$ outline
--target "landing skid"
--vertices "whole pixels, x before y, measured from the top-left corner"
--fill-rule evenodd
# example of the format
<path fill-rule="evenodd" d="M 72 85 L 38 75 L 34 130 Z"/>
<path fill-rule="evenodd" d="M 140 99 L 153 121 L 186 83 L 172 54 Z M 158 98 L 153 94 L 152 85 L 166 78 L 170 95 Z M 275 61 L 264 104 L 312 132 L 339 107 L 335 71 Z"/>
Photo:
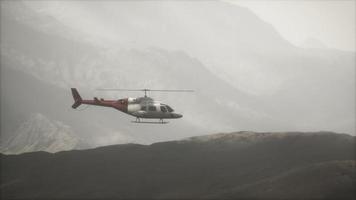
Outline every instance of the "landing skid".
<path fill-rule="evenodd" d="M 154 124 L 165 124 L 170 123 L 165 121 L 161 122 L 157 122 L 143 121 L 130 121 L 133 123 L 139 123 Z"/>
<path fill-rule="evenodd" d="M 160 119 L 159 122 L 153 122 L 147 121 L 145 122 L 140 120 L 142 119 L 137 117 L 135 121 L 130 121 L 133 123 L 141 123 L 156 124 L 166 124 L 169 123 L 162 120 L 164 119 Z"/>

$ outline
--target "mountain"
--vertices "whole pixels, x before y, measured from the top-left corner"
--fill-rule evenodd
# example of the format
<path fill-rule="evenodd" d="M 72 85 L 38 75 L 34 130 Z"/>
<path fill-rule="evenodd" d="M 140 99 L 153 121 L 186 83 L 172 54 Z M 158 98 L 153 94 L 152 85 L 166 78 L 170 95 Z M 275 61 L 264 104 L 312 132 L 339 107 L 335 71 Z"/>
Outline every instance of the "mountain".
<path fill-rule="evenodd" d="M 127 144 L 123 145 L 115 145 L 87 150 L 80 150 L 61 152 L 55 154 L 40 152 L 29 153 L 18 155 L 1 155 L 3 176 L 1 186 L 2 194 L 4 199 L 43 198 L 75 199 L 79 198 L 146 199 L 271 199 L 281 198 L 286 199 L 355 199 L 354 187 L 356 183 L 355 168 L 355 137 L 350 135 L 327 132 L 281 132 L 277 133 L 235 132 L 190 138 L 183 140 L 157 143 L 150 145 Z"/>
<path fill-rule="evenodd" d="M 241 96 L 237 99 L 229 98 L 236 90 L 231 91 L 223 95 L 217 94 L 216 101 L 224 103 L 229 109 L 233 110 L 237 107 L 246 109 L 248 113 L 243 117 L 261 115 L 277 120 L 281 124 L 289 123 L 287 130 L 299 130 L 303 131 L 314 130 L 330 130 L 355 134 L 355 75 L 355 53 L 328 49 L 307 49 L 294 46 L 284 39 L 272 26 L 261 19 L 248 9 L 220 1 L 182 2 L 146 1 L 148 2 L 114 2 L 102 4 L 98 2 L 56 4 L 48 3 L 44 5 L 30 6 L 35 10 L 39 9 L 75 30 L 80 30 L 90 35 L 94 34 L 118 43 L 117 45 L 135 49 L 142 49 L 146 47 L 156 47 L 167 50 L 181 51 L 196 59 L 213 74 L 244 93 L 252 94 L 253 98 L 263 101 L 248 106 L 244 104 Z M 64 16 L 60 13 L 52 10 L 60 9 L 72 9 Z M 246 129 L 243 122 L 234 128 Z M 79 16 L 87 16 L 77 20 Z M 206 87 L 198 89 L 204 91 Z M 201 75 L 199 79 L 205 76 Z"/>
<path fill-rule="evenodd" d="M 165 101 L 184 114 L 184 118 L 180 122 L 180 127 L 188 129 L 193 128 L 196 136 L 205 132 L 231 131 L 236 130 L 275 131 L 291 130 L 310 131 L 328 130 L 355 134 L 355 108 L 354 53 L 327 49 L 307 49 L 295 47 L 282 38 L 272 26 L 260 19 L 248 9 L 220 1 L 188 2 L 107 2 L 103 4 L 98 2 L 2 2 L 1 22 L 3 26 L 1 37 L 2 60 L 12 60 L 12 64 L 6 66 L 23 71 L 45 82 L 63 88 L 77 87 L 84 91 L 83 96 L 90 97 L 94 95 L 110 98 L 138 95 L 130 93 L 115 93 L 101 94 L 92 90 L 99 87 L 142 88 L 175 89 L 185 88 L 197 90 L 195 94 L 179 95 L 149 94 L 156 98 Z M 155 138 L 141 138 L 135 141 L 147 143 L 186 137 L 190 135 L 180 135 L 170 139 L 163 131 Z M 112 133 L 118 130 L 122 134 L 135 128 L 125 125 L 118 129 L 111 124 L 108 128 Z"/>
<path fill-rule="evenodd" d="M 18 154 L 26 152 L 41 151 L 53 152 L 85 148 L 89 146 L 82 141 L 74 134 L 72 129 L 68 126 L 62 123 L 63 122 L 49 120 L 48 118 L 43 115 L 39 113 L 35 113 L 30 116 L 28 120 L 24 121 L 7 141 L 2 144 L 2 148 L 1 152 L 8 154 Z"/>
<path fill-rule="evenodd" d="M 318 51 L 308 50 L 294 46 L 287 41 L 277 32 L 273 26 L 259 18 L 247 8 L 241 7 L 221 1 L 187 2 L 175 2 L 156 1 L 154 2 L 112 2 L 108 3 L 92 2 L 81 3 L 75 2 L 26 4 L 32 9 L 57 19 L 62 23 L 73 29 L 102 39 L 106 39 L 113 43 L 140 49 L 144 47 L 151 46 L 169 50 L 180 50 L 198 59 L 208 68 L 219 76 L 243 91 L 261 95 L 274 93 L 281 89 L 286 88 L 286 84 L 294 83 L 302 78 L 308 82 L 312 82 L 313 78 L 305 77 L 305 68 L 318 71 L 310 75 L 321 77 L 317 74 L 324 73 L 329 77 L 334 75 L 327 72 L 329 67 L 336 68 L 341 72 L 345 72 L 344 76 L 349 77 L 346 71 L 354 68 L 354 53 L 327 49 L 322 49 Z M 57 11 L 62 9 L 69 11 L 65 14 Z M 86 16 L 79 19 L 79 16 Z M 327 78 L 322 80 L 327 82 Z"/>
<path fill-rule="evenodd" d="M 10 135 L 20 124 L 20 118 L 24 119 L 32 113 L 38 112 L 69 125 L 80 138 L 93 146 L 107 145 L 116 143 L 135 142 L 145 144 L 160 141 L 177 139 L 214 131 L 240 129 L 254 129 L 254 125 L 257 121 L 261 125 L 257 130 L 286 129 L 288 122 L 283 123 L 254 108 L 260 102 L 253 97 L 231 86 L 206 69 L 200 61 L 182 51 L 170 51 L 159 48 L 132 49 L 119 46 L 104 46 L 96 45 L 70 37 L 72 34 L 64 35 L 43 28 L 47 24 L 59 28 L 63 31 L 72 32 L 71 28 L 60 26 L 57 20 L 32 11 L 22 4 L 9 4 L 11 9 L 3 10 L 2 25 L 8 28 L 3 30 L 1 35 L 2 39 L 2 95 L 4 111 L 7 117 L 3 119 L 7 124 L 3 131 L 3 137 Z M 178 112 L 185 116 L 182 120 L 173 121 L 165 126 L 139 125 L 130 123 L 131 117 L 113 110 L 106 110 L 102 108 L 86 107 L 79 107 L 86 110 L 80 112 L 74 111 L 69 107 L 73 102 L 69 88 L 77 87 L 83 98 L 91 98 L 95 96 L 114 99 L 129 96 L 139 96 L 140 94 L 125 93 L 115 94 L 103 94 L 92 90 L 96 88 L 115 86 L 126 88 L 195 89 L 196 93 L 183 95 L 173 94 L 149 94 L 149 95 L 170 105 Z M 20 17 L 16 17 L 16 5 L 20 6 L 22 11 Z"/>
<path fill-rule="evenodd" d="M 2 1 L 1 6 L 1 113 L 1 141 L 8 141 L 33 113 L 40 113 L 51 120 L 58 121 L 70 127 L 73 135 L 93 147 L 132 142 L 144 144 L 177 139 L 208 133 L 238 130 L 269 131 L 283 131 L 287 130 L 310 131 L 327 130 L 355 134 L 354 54 L 328 49 L 306 49 L 295 47 L 282 38 L 274 29 L 247 9 L 221 2 L 107 2 L 103 4 L 96 2 L 48 2 Z M 111 109 L 81 106 L 77 112 L 69 107 L 73 102 L 69 88 L 77 87 L 83 98 L 99 97 L 116 99 L 129 96 L 140 96 L 141 94 L 125 92 L 117 93 L 101 93 L 93 89 L 100 88 L 114 88 L 193 89 L 197 92 L 190 94 L 163 94 L 149 93 L 150 96 L 172 106 L 178 113 L 182 113 L 184 117 L 163 126 L 131 124 L 131 117 Z"/>
<path fill-rule="evenodd" d="M 252 184 L 248 184 L 224 191 L 209 197 L 210 198 L 215 198 L 232 199 L 242 196 L 247 199 L 355 199 L 355 194 L 351 192 L 354 190 L 356 177 L 355 171 L 356 164 L 355 160 L 352 161 L 348 160 L 346 161 L 332 161 L 309 165 L 308 166 L 290 170 L 272 178 L 268 178 Z"/>

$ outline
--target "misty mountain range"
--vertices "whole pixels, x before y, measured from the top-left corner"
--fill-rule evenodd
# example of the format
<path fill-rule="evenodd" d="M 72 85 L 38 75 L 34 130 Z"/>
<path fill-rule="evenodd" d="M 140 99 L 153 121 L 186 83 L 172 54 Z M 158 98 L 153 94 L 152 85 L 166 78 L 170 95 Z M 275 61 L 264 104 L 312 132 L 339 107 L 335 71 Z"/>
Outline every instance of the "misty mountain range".
<path fill-rule="evenodd" d="M 6 155 L 0 154 L 2 162 L 2 175 L 1 190 L 3 199 L 123 199 L 341 199 L 355 199 L 356 176 L 355 171 L 355 136 L 325 132 L 302 133 L 300 132 L 272 133 L 237 132 L 193 137 L 184 140 L 156 143 L 150 145 L 128 144 L 107 146 L 88 150 L 77 150 L 55 153 L 35 152 L 18 155 Z"/>
<path fill-rule="evenodd" d="M 355 53 L 328 49 L 306 49 L 293 46 L 285 40 L 268 24 L 247 9 L 223 2 L 153 2 L 149 1 L 131 2 L 107 2 L 103 4 L 96 2 L 76 2 L 70 1 L 61 3 L 16 1 L 12 2 L 1 2 L 1 136 L 1 150 L 15 148 L 17 153 L 44 150 L 51 152 L 85 147 L 93 147 L 130 142 L 147 144 L 209 133 L 239 130 L 270 131 L 296 130 L 303 131 L 327 130 L 355 134 L 355 81 L 354 77 Z M 130 124 L 131 117 L 110 109 L 82 106 L 78 112 L 71 109 L 72 100 L 70 87 L 76 87 L 84 98 L 100 97 L 107 98 L 117 98 L 143 95 L 135 93 L 101 93 L 94 90 L 98 88 L 114 88 L 195 89 L 195 94 L 161 94 L 153 93 L 149 95 L 170 105 L 185 117 L 180 120 L 175 120 L 164 126 Z M 72 140 L 69 146 L 61 145 L 51 149 L 62 141 L 42 139 L 52 137 L 63 132 Z M 61 127 L 54 128 L 46 123 L 41 128 L 36 117 L 40 116 Z M 27 135 L 39 137 L 24 145 L 22 141 Z M 33 131 L 30 127 L 38 127 L 34 130 L 47 130 L 46 126 L 55 131 Z M 35 141 L 47 141 L 37 145 Z"/>

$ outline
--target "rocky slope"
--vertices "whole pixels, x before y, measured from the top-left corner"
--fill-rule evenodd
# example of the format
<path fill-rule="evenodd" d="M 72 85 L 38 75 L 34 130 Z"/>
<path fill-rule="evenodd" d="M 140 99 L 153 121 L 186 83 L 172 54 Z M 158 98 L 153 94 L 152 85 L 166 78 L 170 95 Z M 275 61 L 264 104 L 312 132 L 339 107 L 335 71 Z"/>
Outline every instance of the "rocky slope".
<path fill-rule="evenodd" d="M 148 146 L 132 144 L 110 146 L 87 150 L 62 152 L 54 154 L 40 152 L 9 156 L 1 155 L 3 176 L 1 187 L 3 198 L 88 198 L 101 199 L 105 198 L 124 199 L 202 199 L 206 198 L 221 199 L 274 199 L 278 198 L 289 199 L 355 199 L 354 191 L 355 181 L 355 137 L 349 135 L 326 132 L 304 133 L 271 133 L 238 132 L 234 133 L 213 135 L 193 138 L 185 140 L 157 143 Z"/>
<path fill-rule="evenodd" d="M 18 154 L 26 152 L 40 151 L 44 151 L 54 153 L 54 152 L 77 149 L 86 148 L 90 147 L 86 143 L 82 141 L 76 136 L 71 128 L 61 122 L 51 120 L 39 113 L 35 113 L 30 116 L 26 121 L 24 121 L 7 141 L 2 141 L 1 148 L 2 146 L 1 152 L 7 154 Z"/>

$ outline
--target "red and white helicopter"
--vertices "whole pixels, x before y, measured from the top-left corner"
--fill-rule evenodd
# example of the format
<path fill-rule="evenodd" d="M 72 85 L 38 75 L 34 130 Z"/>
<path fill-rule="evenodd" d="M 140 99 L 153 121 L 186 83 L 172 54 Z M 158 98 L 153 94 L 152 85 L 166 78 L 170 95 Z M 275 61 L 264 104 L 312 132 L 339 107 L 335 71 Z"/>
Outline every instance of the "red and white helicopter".
<path fill-rule="evenodd" d="M 147 91 L 172 92 L 193 92 L 193 90 L 161 90 L 141 89 L 137 89 L 133 90 L 129 89 L 99 89 L 97 90 L 106 91 L 142 91 L 145 93 L 144 97 L 131 98 L 131 97 L 115 100 L 104 100 L 103 98 L 99 99 L 95 97 L 91 100 L 83 100 L 76 88 L 71 88 L 72 94 L 74 99 L 74 103 L 71 107 L 75 109 L 81 105 L 81 104 L 85 104 L 98 106 L 109 107 L 114 108 L 120 111 L 130 115 L 136 117 L 135 123 L 159 123 L 163 124 L 168 122 L 163 121 L 163 119 L 175 119 L 180 118 L 184 115 L 175 113 L 173 109 L 168 105 L 155 100 L 147 96 Z M 142 118 L 159 119 L 159 122 L 145 122 L 141 121 Z"/>

